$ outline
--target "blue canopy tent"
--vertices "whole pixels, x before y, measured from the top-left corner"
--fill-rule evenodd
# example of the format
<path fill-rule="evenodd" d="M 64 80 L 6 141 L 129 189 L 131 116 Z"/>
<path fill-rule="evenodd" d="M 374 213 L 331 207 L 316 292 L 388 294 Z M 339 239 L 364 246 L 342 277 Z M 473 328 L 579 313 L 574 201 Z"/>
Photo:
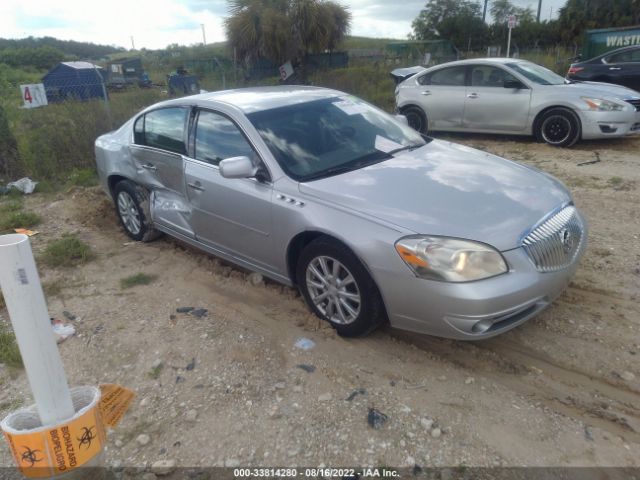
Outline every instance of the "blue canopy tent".
<path fill-rule="evenodd" d="M 48 102 L 53 103 L 71 99 L 82 100 L 87 100 L 97 98 L 104 99 L 105 91 L 103 87 L 104 79 L 103 68 L 88 62 L 76 61 L 74 62 L 61 62 L 47 73 L 42 79 L 45 89 Z"/>

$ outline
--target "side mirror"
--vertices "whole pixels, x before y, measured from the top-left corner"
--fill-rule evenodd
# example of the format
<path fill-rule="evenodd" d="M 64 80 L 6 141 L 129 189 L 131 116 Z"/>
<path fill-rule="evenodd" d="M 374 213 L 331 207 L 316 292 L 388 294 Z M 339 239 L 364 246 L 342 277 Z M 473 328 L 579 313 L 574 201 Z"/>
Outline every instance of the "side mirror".
<path fill-rule="evenodd" d="M 222 177 L 231 179 L 244 178 L 250 178 L 255 176 L 258 170 L 258 169 L 248 157 L 244 156 L 237 157 L 233 157 L 222 160 L 219 164 L 219 170 Z"/>
<path fill-rule="evenodd" d="M 408 120 L 406 116 L 401 114 L 396 114 L 394 116 L 396 120 L 408 126 L 409 126 Z"/>
<path fill-rule="evenodd" d="M 504 79 L 503 87 L 509 89 L 520 89 L 524 88 L 524 85 L 519 80 L 515 79 L 506 79 L 505 81 Z"/>

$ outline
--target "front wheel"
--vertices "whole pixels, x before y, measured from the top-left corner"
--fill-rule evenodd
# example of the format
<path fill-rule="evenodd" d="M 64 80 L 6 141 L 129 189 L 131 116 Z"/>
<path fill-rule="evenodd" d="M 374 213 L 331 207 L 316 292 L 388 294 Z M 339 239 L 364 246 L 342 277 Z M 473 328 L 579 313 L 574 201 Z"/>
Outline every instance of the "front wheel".
<path fill-rule="evenodd" d="M 580 121 L 573 111 L 563 108 L 553 108 L 543 114 L 537 122 L 537 127 L 535 132 L 538 140 L 553 146 L 564 147 L 569 147 L 575 144 L 579 140 L 581 133 Z"/>
<path fill-rule="evenodd" d="M 310 243 L 303 251 L 297 264 L 297 280 L 299 288 L 307 304 L 317 316 L 328 321 L 341 336 L 351 337 L 365 335 L 385 321 L 386 315 L 380 294 L 372 278 L 361 263 L 348 248 L 336 241 L 326 238 L 320 238 Z"/>

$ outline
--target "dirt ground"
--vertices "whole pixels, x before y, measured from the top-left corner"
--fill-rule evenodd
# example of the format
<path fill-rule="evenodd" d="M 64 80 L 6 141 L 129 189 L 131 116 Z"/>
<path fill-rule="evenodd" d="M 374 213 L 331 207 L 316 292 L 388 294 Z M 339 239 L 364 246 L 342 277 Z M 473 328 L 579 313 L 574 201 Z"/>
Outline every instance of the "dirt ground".
<path fill-rule="evenodd" d="M 468 343 L 408 334 L 387 327 L 361 339 L 342 339 L 310 313 L 296 291 L 271 282 L 253 282 L 248 273 L 165 237 L 149 244 L 132 243 L 117 224 L 114 210 L 100 189 L 77 189 L 51 197 L 36 195 L 28 199 L 27 207 L 45 217 L 33 242 L 36 252 L 65 232 L 75 232 L 98 253 L 97 260 L 72 270 L 40 268 L 44 284 L 58 283 L 61 293 L 48 299 L 50 314 L 61 318 L 65 310 L 79 316 L 72 322 L 78 334 L 59 345 L 71 385 L 117 383 L 137 391 L 136 401 L 120 425 L 109 434 L 106 462 L 116 466 L 147 466 L 160 459 L 174 460 L 178 466 L 453 466 L 640 466 L 640 318 L 637 310 L 640 291 L 640 138 L 583 143 L 571 149 L 556 149 L 524 139 L 467 135 L 444 137 L 532 165 L 559 177 L 569 187 L 590 225 L 589 248 L 570 287 L 548 310 L 524 325 L 489 341 Z M 0 366 L 0 415 L 32 402 L 25 375 Z M 159 276 L 153 284 L 122 290 L 120 279 L 141 272 Z M 377 430 L 367 424 L 370 407 L 387 415 L 387 421 Z M 186 306 L 207 308 L 208 316 L 200 318 L 175 311 Z M 0 442 L 0 466 L 12 465 L 5 442 Z M 293 345 L 303 336 L 316 344 L 307 351 Z M 1 321 L 8 322 L 7 311 L 0 311 Z"/>

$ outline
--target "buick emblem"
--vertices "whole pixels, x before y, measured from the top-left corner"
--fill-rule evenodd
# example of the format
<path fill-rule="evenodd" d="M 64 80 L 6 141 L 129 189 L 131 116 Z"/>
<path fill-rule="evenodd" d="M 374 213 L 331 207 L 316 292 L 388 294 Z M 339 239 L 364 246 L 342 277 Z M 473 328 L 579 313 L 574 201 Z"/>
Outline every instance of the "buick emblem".
<path fill-rule="evenodd" d="M 570 231 L 571 230 L 565 229 L 561 232 L 561 239 L 563 247 L 565 254 L 569 254 L 573 249 L 574 244 L 574 240 L 573 236 Z"/>

